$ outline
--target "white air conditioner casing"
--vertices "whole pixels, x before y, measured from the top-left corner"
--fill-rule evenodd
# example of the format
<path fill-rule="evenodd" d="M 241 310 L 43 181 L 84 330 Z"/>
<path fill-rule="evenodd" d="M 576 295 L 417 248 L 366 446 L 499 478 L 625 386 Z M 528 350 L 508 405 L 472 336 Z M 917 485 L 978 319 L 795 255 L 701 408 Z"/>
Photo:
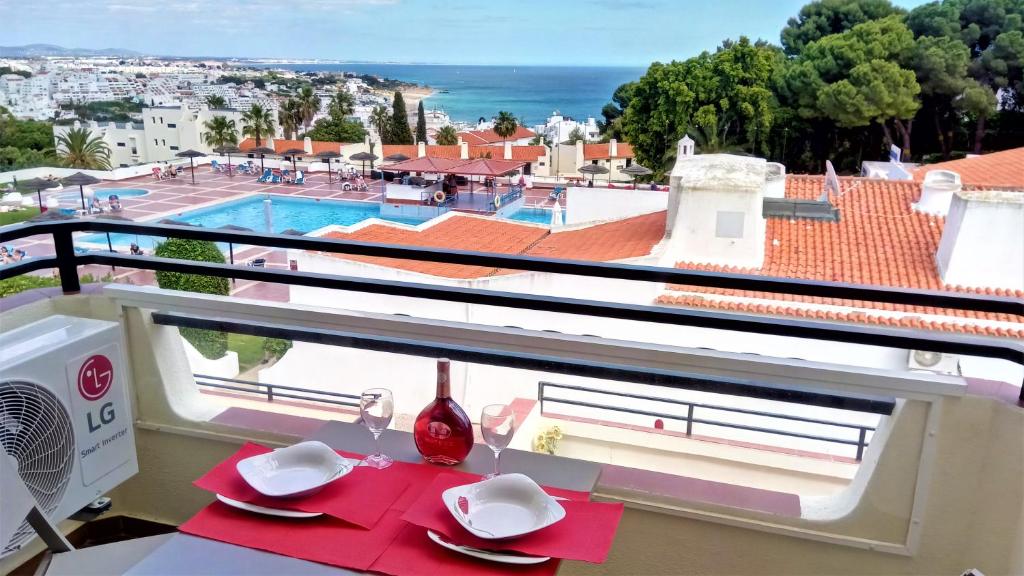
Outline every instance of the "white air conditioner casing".
<path fill-rule="evenodd" d="M 959 356 L 955 355 L 917 350 L 910 350 L 908 356 L 908 369 L 915 371 L 925 371 L 934 373 L 945 374 L 960 375 L 959 362 Z"/>
<path fill-rule="evenodd" d="M 55 315 L 26 326 L 0 334 L 0 442 L 18 464 L 16 471 L 42 511 L 55 523 L 72 515 L 137 472 L 138 467 L 119 323 Z M 8 542 L 0 542 L 0 557 L 13 552 L 32 539 L 34 533 L 24 524 Z"/>

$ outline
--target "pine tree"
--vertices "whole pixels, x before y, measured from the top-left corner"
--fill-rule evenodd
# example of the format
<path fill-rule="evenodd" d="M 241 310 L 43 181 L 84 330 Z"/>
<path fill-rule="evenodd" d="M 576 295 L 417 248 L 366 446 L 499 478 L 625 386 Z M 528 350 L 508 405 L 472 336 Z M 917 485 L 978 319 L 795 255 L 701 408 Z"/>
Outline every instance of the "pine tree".
<path fill-rule="evenodd" d="M 403 96 L 400 91 L 396 91 L 394 95 L 392 114 L 392 127 L 390 136 L 391 144 L 414 144 L 412 131 L 408 121 L 408 116 Z"/>
<path fill-rule="evenodd" d="M 423 101 L 421 100 L 418 105 L 418 116 L 416 128 L 416 142 L 426 142 L 427 140 L 425 113 Z"/>

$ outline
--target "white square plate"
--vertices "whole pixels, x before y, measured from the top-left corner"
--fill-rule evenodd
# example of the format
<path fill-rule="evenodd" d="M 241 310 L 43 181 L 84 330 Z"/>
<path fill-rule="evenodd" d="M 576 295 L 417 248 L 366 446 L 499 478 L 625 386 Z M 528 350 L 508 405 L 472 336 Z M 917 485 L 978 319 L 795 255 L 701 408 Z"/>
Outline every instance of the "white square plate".
<path fill-rule="evenodd" d="M 354 469 L 355 462 L 342 457 L 324 443 L 317 441 L 308 441 L 241 460 L 236 465 L 238 472 L 247 483 L 263 495 L 273 497 L 300 497 L 315 493 L 331 482 L 346 475 Z"/>
<path fill-rule="evenodd" d="M 542 529 L 563 519 L 566 513 L 563 507 L 530 478 L 522 474 L 503 474 L 474 484 L 452 487 L 442 493 L 443 503 L 461 525 L 472 534 L 483 539 L 500 539 L 517 537 Z"/>

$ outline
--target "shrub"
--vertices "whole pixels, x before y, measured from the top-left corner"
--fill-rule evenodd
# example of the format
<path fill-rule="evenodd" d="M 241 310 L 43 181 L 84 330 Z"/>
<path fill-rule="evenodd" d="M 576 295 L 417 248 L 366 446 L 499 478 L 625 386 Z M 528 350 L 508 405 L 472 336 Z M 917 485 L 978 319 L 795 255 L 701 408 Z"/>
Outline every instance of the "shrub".
<path fill-rule="evenodd" d="M 284 356 L 287 351 L 292 347 L 293 343 L 291 340 L 268 338 L 263 342 L 263 349 L 266 359 L 270 359 L 273 358 L 278 359 Z"/>
<path fill-rule="evenodd" d="M 20 275 L 4 280 L 0 280 L 0 298 L 7 297 L 30 289 L 60 286 L 60 278 L 48 276 Z"/>
<path fill-rule="evenodd" d="M 225 263 L 224 257 L 214 242 L 171 238 L 157 246 L 153 255 L 160 257 L 219 263 Z M 230 290 L 228 279 L 224 278 L 174 272 L 158 271 L 156 275 L 157 284 L 162 288 L 228 296 Z M 182 328 L 179 333 L 188 341 L 207 359 L 218 359 L 224 356 L 228 350 L 227 333 L 191 328 Z"/>

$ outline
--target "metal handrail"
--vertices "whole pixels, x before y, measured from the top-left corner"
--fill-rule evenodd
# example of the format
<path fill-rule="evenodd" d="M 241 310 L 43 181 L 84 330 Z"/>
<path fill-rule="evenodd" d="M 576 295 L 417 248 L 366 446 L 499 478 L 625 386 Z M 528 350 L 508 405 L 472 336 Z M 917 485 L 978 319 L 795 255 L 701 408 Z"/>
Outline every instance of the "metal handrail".
<path fill-rule="evenodd" d="M 538 398 L 541 416 L 545 414 L 545 402 L 561 404 L 669 419 L 686 422 L 686 436 L 692 436 L 693 424 L 703 424 L 826 442 L 854 446 L 856 447 L 856 460 L 860 461 L 868 444 L 867 432 L 874 432 L 876 427 L 851 423 L 839 422 L 754 410 L 668 398 L 642 395 L 571 385 L 566 385 L 541 381 L 538 385 Z M 780 429 L 734 423 L 725 421 L 696 418 L 693 411 L 698 408 L 747 414 L 793 421 L 859 430 L 858 440 L 849 440 L 835 437 L 795 432 Z M 646 400 L 687 407 L 686 415 L 673 414 L 606 404 L 546 396 L 547 388 L 557 388 L 620 397 Z"/>
<path fill-rule="evenodd" d="M 336 253 L 609 278 L 868 301 L 1024 316 L 1024 299 L 1017 298 L 869 286 L 599 262 L 589 262 L 359 242 L 327 238 L 317 238 L 143 223 L 77 219 L 66 221 L 9 225 L 0 229 L 0 243 L 39 234 L 52 234 L 56 255 L 0 267 L 0 280 L 44 268 L 58 268 L 64 293 L 77 293 L 80 289 L 76 267 L 90 263 L 271 282 L 448 301 L 736 331 L 997 358 L 1024 365 L 1024 345 L 1007 339 L 970 337 L 911 330 L 646 305 L 638 305 L 354 277 L 285 270 L 251 268 L 174 259 L 95 252 L 82 255 L 75 254 L 72 234 L 81 231 L 114 232 L 205 240 Z"/>
<path fill-rule="evenodd" d="M 275 398 L 285 398 L 359 408 L 359 397 L 355 395 L 268 383 L 233 378 L 229 378 L 199 374 L 193 374 L 197 385 L 220 389 L 265 395 L 268 402 L 273 402 Z M 351 399 L 355 401 L 348 401 L 314 397 L 307 394 L 315 394 L 339 398 Z M 221 384 L 216 382 L 228 382 L 253 386 L 257 389 L 245 388 L 228 384 Z M 284 393 L 280 392 L 280 390 L 304 393 L 307 395 Z M 260 392 L 259 388 L 264 388 L 266 393 Z"/>

